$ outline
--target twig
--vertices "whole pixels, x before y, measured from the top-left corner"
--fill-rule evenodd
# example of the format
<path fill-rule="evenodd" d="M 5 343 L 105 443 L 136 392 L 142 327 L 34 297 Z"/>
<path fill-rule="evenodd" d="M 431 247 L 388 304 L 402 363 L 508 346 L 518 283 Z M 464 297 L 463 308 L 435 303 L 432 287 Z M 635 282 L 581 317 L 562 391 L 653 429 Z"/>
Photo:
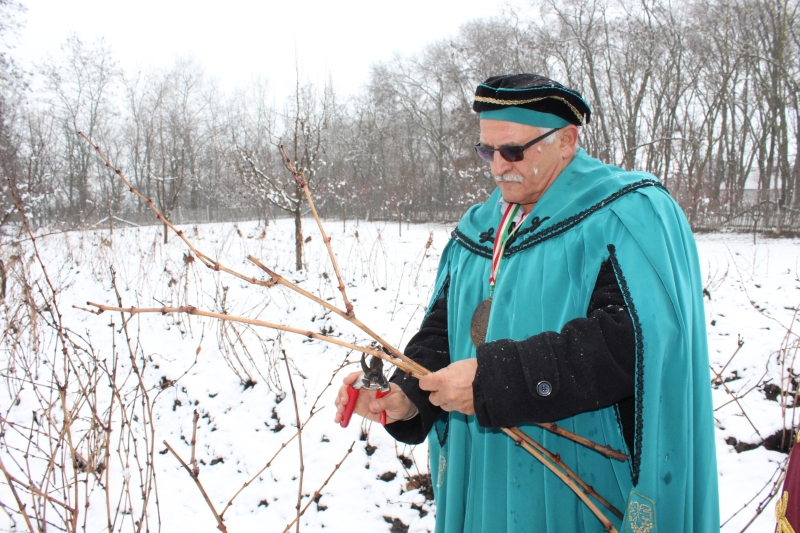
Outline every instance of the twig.
<path fill-rule="evenodd" d="M 195 476 L 191 469 L 172 448 L 166 440 L 163 441 L 167 448 L 180 463 L 189 474 L 194 481 L 212 512 L 217 522 L 217 528 L 224 533 L 228 531 L 227 530 L 219 514 L 218 514 L 211 501 L 199 480 L 199 476 Z"/>
<path fill-rule="evenodd" d="M 299 447 L 299 457 L 300 467 L 297 502 L 296 507 L 297 516 L 296 521 L 296 532 L 299 533 L 300 529 L 300 524 L 299 522 L 302 497 L 302 490 L 304 474 L 304 459 L 302 441 L 302 429 L 295 387 L 294 386 L 287 355 L 285 350 L 282 350 L 284 360 L 290 385 L 296 415 L 298 447 Z"/>
<path fill-rule="evenodd" d="M 586 483 L 578 476 L 561 460 L 559 455 L 554 454 L 542 446 L 523 431 L 517 427 L 509 429 L 516 435 L 545 455 L 548 459 L 557 465 L 571 478 L 581 486 L 585 494 L 592 496 L 596 499 L 610 511 L 621 520 L 624 516 L 620 511 L 598 493 L 594 489 L 594 488 Z"/>
<path fill-rule="evenodd" d="M 355 325 L 384 347 L 391 357 L 389 358 L 377 351 L 359 347 L 311 332 L 265 322 L 196 310 L 193 306 L 191 314 L 258 325 L 304 335 L 308 337 L 329 342 L 384 359 L 413 376 L 418 378 L 429 373 L 426 369 L 401 352 L 383 339 L 353 315 L 341 310 L 286 280 L 251 256 L 247 258 L 271 276 L 270 281 L 262 281 L 252 277 L 248 277 L 225 267 L 196 249 L 188 240 L 185 235 L 165 219 L 150 200 L 146 198 L 133 187 L 119 170 L 113 167 L 97 146 L 83 134 L 78 133 L 93 147 L 109 169 L 113 170 L 122 179 L 132 192 L 148 203 L 149 207 L 156 213 L 157 217 L 178 235 L 205 265 L 217 271 L 222 270 L 250 283 L 268 288 L 276 284 L 280 284 L 295 291 L 341 316 Z M 536 424 L 547 430 L 592 449 L 606 456 L 622 461 L 628 459 L 625 454 L 576 435 L 553 424 Z M 302 180 L 293 169 L 287 157 L 289 167 L 299 187 Z M 137 311 L 140 312 L 179 312 L 162 310 Z M 111 308 L 90 303 L 102 310 Z M 429 236 L 426 252 L 432 242 L 432 236 Z M 307 185 L 304 189 L 312 205 Z M 113 308 L 118 311 L 128 312 L 127 309 Z M 331 253 L 331 261 L 336 264 L 335 259 Z M 321 222 L 317 216 L 317 222 L 321 227 Z M 187 312 L 183 307 L 181 312 Z M 351 306 L 345 297 L 347 304 Z"/>
<path fill-rule="evenodd" d="M 63 426 L 63 431 L 66 436 L 69 448 L 73 471 L 75 491 L 75 507 L 72 513 L 72 523 L 73 531 L 77 531 L 78 527 L 78 514 L 79 494 L 78 471 L 78 455 L 75 449 L 72 439 L 71 417 L 67 408 L 66 401 L 66 382 L 63 386 L 59 386 L 60 404 L 61 402 L 64 419 Z"/>
<path fill-rule="evenodd" d="M 230 499 L 223 510 L 220 514 L 220 517 L 223 517 L 228 508 L 232 505 L 234 499 L 246 488 L 262 474 L 266 469 L 270 467 L 272 463 L 293 439 L 297 437 L 300 431 L 308 424 L 310 420 L 319 410 L 317 411 L 312 411 L 309 416 L 298 430 L 291 437 L 281 444 L 280 448 L 275 453 L 269 460 L 261 470 L 260 470 L 240 487 L 240 488 Z"/>
<path fill-rule="evenodd" d="M 288 532 L 292 525 L 294 525 L 296 521 L 299 521 L 299 517 L 303 515 L 308 508 L 316 499 L 327 484 L 343 463 L 352 452 L 355 442 L 353 441 L 350 446 L 345 455 L 340 462 L 336 464 L 334 469 L 319 489 L 315 492 L 313 496 L 299 514 L 297 518 L 286 526 L 282 533 Z"/>
<path fill-rule="evenodd" d="M 314 402 L 309 412 L 310 413 L 309 417 L 318 412 L 324 408 L 324 406 L 319 409 L 320 410 L 315 410 L 317 404 L 326 390 L 333 384 L 333 381 L 338 373 L 346 366 L 355 363 L 354 361 L 349 361 L 348 358 L 352 352 L 348 352 L 345 356 L 343 361 L 335 371 L 333 372 L 329 381 L 322 390 L 317 397 Z"/>
<path fill-rule="evenodd" d="M 723 523 L 721 527 L 723 526 L 756 499 L 761 492 L 767 487 L 777 473 L 780 472 L 780 474 L 767 495 L 759 504 L 754 515 L 747 523 L 739 533 L 744 533 L 756 519 L 766 508 L 770 501 L 777 495 L 780 490 L 779 489 L 785 478 L 785 471 L 788 457 L 777 469 L 763 487 L 743 506 Z"/>
<path fill-rule="evenodd" d="M 73 512 L 72 507 L 38 489 L 30 480 L 27 484 L 10 474 L 7 470 L 0 457 L 0 470 L 2 470 L 8 481 L 10 486 L 12 486 L 12 482 L 20 486 L 61 507 L 70 512 Z"/>
<path fill-rule="evenodd" d="M 161 314 L 174 313 L 181 313 L 255 325 L 297 334 L 310 338 L 321 340 L 383 359 L 412 375 L 418 375 L 414 369 L 410 368 L 403 362 L 383 352 L 369 348 L 357 346 L 338 339 L 310 331 L 254 319 L 200 310 L 192 306 L 149 308 L 138 308 L 134 307 L 126 308 L 99 304 L 87 301 L 87 305 L 98 308 L 95 310 L 74 306 L 74 308 L 81 309 L 94 314 L 100 314 L 105 311 L 111 311 L 125 313 L 132 315 L 143 313 L 157 313 Z"/>
<path fill-rule="evenodd" d="M 330 240 L 324 232 L 304 178 L 298 175 L 284 149 L 281 147 L 287 166 L 292 173 L 298 187 L 303 189 L 322 233 L 339 281 L 346 308 L 343 313 L 305 291 L 285 280 L 252 258 L 253 262 L 270 274 L 271 280 L 266 282 L 242 275 L 226 267 L 195 249 L 181 231 L 177 230 L 155 207 L 152 200 L 146 198 L 135 189 L 119 170 L 114 168 L 96 145 L 91 142 L 86 136 L 79 132 L 81 136 L 93 147 L 108 167 L 121 177 L 132 192 L 144 200 L 166 226 L 176 232 L 192 251 L 206 266 L 216 271 L 225 271 L 243 280 L 257 285 L 269 287 L 283 280 L 281 284 L 334 311 L 367 333 L 387 350 L 390 354 L 383 354 L 377 351 L 359 347 L 320 334 L 262 321 L 202 311 L 190 306 L 184 306 L 176 308 L 115 308 L 89 302 L 88 305 L 97 307 L 98 311 L 86 310 L 98 314 L 106 310 L 118 311 L 132 315 L 141 312 L 165 313 L 172 312 L 182 312 L 190 314 L 263 326 L 298 334 L 332 343 L 384 359 L 413 376 L 418 378 L 431 373 L 386 342 L 355 317 L 352 305 L 346 297 L 345 288 L 330 246 Z M 514 428 L 503 428 L 503 430 L 532 455 L 559 476 L 586 504 L 599 518 L 607 530 L 616 531 L 613 527 L 575 483 L 535 449 L 533 445 L 513 433 Z M 546 425 L 538 424 L 543 428 L 570 439 L 610 457 L 610 447 L 597 444 L 564 430 L 553 424 Z M 624 461 L 627 457 L 615 451 L 616 459 Z M 207 500 L 208 500 L 197 478 L 194 478 Z M 209 503 L 221 526 L 221 521 L 209 501 Z M 299 523 L 299 501 L 298 504 L 298 516 L 295 521 Z"/>
<path fill-rule="evenodd" d="M 756 433 L 763 441 L 764 439 L 757 428 L 752 421 L 739 401 L 739 399 L 730 389 L 725 382 L 720 383 L 731 396 L 737 405 L 740 409 L 742 413 Z"/>
<path fill-rule="evenodd" d="M 354 313 L 348 313 L 292 283 L 267 267 L 256 258 L 249 255 L 248 259 L 265 272 L 271 277 L 269 285 L 280 285 L 286 287 L 319 304 L 350 322 L 363 331 L 386 349 L 387 352 L 396 358 L 406 363 L 407 367 L 414 369 L 416 374 L 422 374 L 425 368 L 420 365 L 387 342 L 357 318 Z"/>
<path fill-rule="evenodd" d="M 623 462 L 627 460 L 628 456 L 620 451 L 614 449 L 607 445 L 602 445 L 562 428 L 554 423 L 534 423 L 539 427 L 570 440 L 595 451 L 607 457 Z"/>
<path fill-rule="evenodd" d="M 96 152 L 103 161 L 106 167 L 118 175 L 128 188 L 130 192 L 134 194 L 147 204 L 150 209 L 155 213 L 157 219 L 174 232 L 189 248 L 194 255 L 207 267 L 215 271 L 223 271 L 251 284 L 262 286 L 269 287 L 269 283 L 242 274 L 225 266 L 194 247 L 186 237 L 183 231 L 176 228 L 156 207 L 152 199 L 146 197 L 137 190 L 128 180 L 121 171 L 113 166 L 97 145 L 92 142 L 86 135 L 79 131 L 78 133 Z"/>
<path fill-rule="evenodd" d="M 30 533 L 36 533 L 36 531 L 31 524 L 30 519 L 27 513 L 26 506 L 21 500 L 17 492 L 11 476 L 6 469 L 0 457 L 0 466 L 7 480 L 9 486 L 17 503 L 20 513 L 24 518 Z"/>
<path fill-rule="evenodd" d="M 712 380 L 712 384 L 719 384 L 724 381 L 722 375 L 733 359 L 738 353 L 741 349 L 744 344 L 744 339 L 739 335 L 737 335 L 737 348 L 726 363 L 719 372 L 715 371 L 712 366 L 711 369 L 714 374 L 715 374 L 715 378 Z"/>
<path fill-rule="evenodd" d="M 195 408 L 193 418 L 193 430 L 191 442 L 191 458 L 190 463 L 192 468 L 191 472 L 194 477 L 199 477 L 199 466 L 197 465 L 196 454 L 196 437 L 197 425 L 199 418 L 199 413 Z"/>
<path fill-rule="evenodd" d="M 354 309 L 346 294 L 345 285 L 330 244 L 331 239 L 325 232 L 317 212 L 304 174 L 300 176 L 294 168 L 291 159 L 287 154 L 283 145 L 281 143 L 280 150 L 284 157 L 286 166 L 292 174 L 297 186 L 303 190 L 311 210 L 321 233 L 339 283 L 338 287 L 342 295 L 347 312 L 347 316 L 354 317 Z"/>
<path fill-rule="evenodd" d="M 602 513 L 597 507 L 571 478 L 561 471 L 543 455 L 527 440 L 519 436 L 510 428 L 502 428 L 502 431 L 512 438 L 517 444 L 525 449 L 551 471 L 579 497 L 584 503 L 595 515 L 602 524 L 605 530 L 614 533 L 618 533 L 616 529 L 613 525 Z"/>

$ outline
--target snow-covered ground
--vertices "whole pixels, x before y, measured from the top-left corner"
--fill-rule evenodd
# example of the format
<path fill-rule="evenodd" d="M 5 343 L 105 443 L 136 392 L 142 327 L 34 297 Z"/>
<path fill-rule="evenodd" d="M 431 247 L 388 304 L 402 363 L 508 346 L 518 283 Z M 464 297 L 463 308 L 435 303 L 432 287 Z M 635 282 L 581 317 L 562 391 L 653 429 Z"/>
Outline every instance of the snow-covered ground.
<path fill-rule="evenodd" d="M 217 531 L 215 519 L 191 477 L 161 442 L 166 441 L 187 463 L 190 457 L 194 410 L 199 413 L 196 450 L 202 483 L 218 513 L 254 475 L 224 514 L 228 531 L 282 531 L 296 516 L 300 467 L 296 414 L 283 354 L 290 364 L 303 431 L 302 508 L 311 503 L 301 519 L 302 531 L 432 531 L 435 507 L 408 479 L 427 472 L 427 446 L 399 446 L 376 425 L 353 423 L 346 430 L 333 423 L 333 397 L 343 374 L 356 369 L 357 354 L 302 337 L 261 328 L 222 326 L 215 319 L 141 313 L 127 325 L 140 344 L 142 376 L 153 404 L 158 512 L 151 501 L 149 531 L 188 531 Z M 800 240 L 759 240 L 754 246 L 752 235 L 698 235 L 706 297 L 711 365 L 718 373 L 737 350 L 739 338 L 745 342 L 721 374 L 727 382 L 714 390 L 723 532 L 739 532 L 752 518 L 787 455 L 760 447 L 737 452 L 779 431 L 785 419 L 774 388 L 789 371 L 780 362 L 788 352 L 787 367 L 791 364 L 797 334 L 788 334 L 800 300 L 798 269 Z M 363 345 L 370 341 L 364 333 L 319 306 L 282 287 L 260 288 L 186 260 L 186 246 L 172 234 L 164 246 L 161 227 L 65 233 L 39 239 L 40 251 L 55 286 L 62 287 L 58 302 L 68 328 L 90 340 L 98 360 L 110 360 L 115 353 L 121 368 L 130 364 L 122 347 L 119 314 L 94 315 L 71 307 L 91 301 L 116 306 L 111 266 L 124 306 L 194 305 L 198 308 L 286 324 Z M 330 221 L 326 224 L 357 316 L 393 345 L 403 347 L 416 330 L 429 298 L 440 254 L 453 227 L 441 224 L 403 226 L 401 236 L 397 224 Z M 305 289 L 341 306 L 336 280 L 313 220 L 305 220 L 305 271 L 294 272 L 294 234 L 291 220 L 278 220 L 265 229 L 253 223 L 207 225 L 183 228 L 195 246 L 234 270 L 264 279 L 259 270 L 246 259 L 249 254 Z M 26 425 L 41 404 L 30 387 L 24 388 L 15 406 L 6 386 L 0 388 L 2 417 Z M 97 490 L 86 513 L 90 532 L 104 529 L 107 518 L 105 496 Z M 12 255 L 30 259 L 30 243 L 3 246 L 1 256 L 9 272 L 16 268 Z M 110 479 L 138 480 L 136 468 L 112 457 Z M 749 530 L 770 532 L 774 525 L 774 500 Z M 4 483 L 0 488 L 0 501 L 13 509 L 14 501 Z M 315 503 L 310 499 L 345 457 Z M 135 517 L 143 502 L 132 497 L 129 504 Z M 23 449 L 25 435 L 5 437 Z M 140 448 L 147 438 L 130 423 Z M 108 408 L 108 398 L 99 397 L 98 414 Z M 8 349 L 2 346 L 2 368 L 8 368 Z M 326 386 L 345 359 L 351 362 Z M 791 428 L 793 409 L 787 409 L 785 425 Z M 5 530 L 12 528 L 9 517 L 0 520 Z M 3 448 L 4 458 L 19 453 Z"/>
<path fill-rule="evenodd" d="M 788 406 L 794 405 L 795 382 L 786 383 L 798 346 L 797 310 L 800 305 L 800 241 L 793 239 L 766 239 L 758 237 L 754 245 L 753 235 L 729 234 L 696 236 L 707 295 L 705 302 L 711 366 L 717 373 L 727 365 L 721 377 L 728 383 L 715 387 L 713 394 L 717 432 L 717 455 L 719 470 L 721 515 L 725 531 L 738 532 L 750 521 L 780 474 L 779 469 L 787 455 L 760 447 L 744 451 L 752 445 L 797 425 L 794 409 L 782 410 L 776 386 L 789 391 Z M 750 526 L 749 531 L 774 531 L 774 499 L 759 518 Z M 739 511 L 749 501 L 747 508 Z"/>

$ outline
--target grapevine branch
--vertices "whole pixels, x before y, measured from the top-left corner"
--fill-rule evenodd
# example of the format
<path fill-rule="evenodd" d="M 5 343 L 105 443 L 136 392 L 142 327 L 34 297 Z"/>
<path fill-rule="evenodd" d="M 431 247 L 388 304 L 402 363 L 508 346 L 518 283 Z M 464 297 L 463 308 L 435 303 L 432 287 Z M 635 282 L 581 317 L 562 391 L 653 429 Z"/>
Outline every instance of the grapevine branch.
<path fill-rule="evenodd" d="M 317 498 L 333 476 L 336 473 L 343 463 L 352 452 L 355 442 L 354 440 L 350 446 L 345 455 L 340 462 L 335 465 L 334 469 L 328 477 L 310 499 L 308 503 L 302 509 L 294 520 L 286 526 L 283 532 L 284 533 L 288 532 L 292 525 L 299 521 L 299 517 L 303 515 L 308 508 Z"/>
<path fill-rule="evenodd" d="M 300 525 L 299 521 L 301 514 L 301 505 L 302 499 L 303 481 L 305 469 L 302 439 L 302 429 L 296 392 L 293 382 L 289 361 L 285 350 L 282 350 L 283 354 L 283 359 L 285 364 L 292 393 L 292 397 L 295 409 L 297 428 L 298 428 L 297 435 L 299 450 L 299 468 L 300 468 L 296 509 L 296 533 L 300 532 Z"/>
<path fill-rule="evenodd" d="M 270 281 L 262 281 L 233 271 L 194 248 L 182 232 L 173 226 L 158 210 L 151 199 L 147 199 L 133 187 L 119 170 L 113 167 L 97 146 L 83 134 L 78 133 L 93 147 L 109 169 L 113 170 L 125 183 L 133 193 L 140 197 L 155 212 L 158 219 L 177 234 L 206 266 L 216 271 L 224 271 L 249 283 L 269 288 L 278 283 L 287 287 L 335 312 L 361 329 L 384 347 L 388 354 L 350 344 L 343 341 L 308 331 L 263 321 L 198 310 L 192 306 L 152 308 L 126 308 L 106 306 L 89 302 L 96 310 L 86 310 L 98 314 L 106 310 L 134 314 L 143 312 L 158 313 L 183 313 L 262 326 L 302 335 L 342 346 L 386 360 L 411 375 L 418 378 L 431 372 L 412 361 L 356 319 L 353 307 L 346 295 L 345 288 L 335 257 L 311 198 L 305 178 L 294 170 L 291 160 L 281 146 L 286 165 L 292 174 L 297 186 L 303 189 L 317 223 L 321 231 L 339 283 L 339 288 L 345 303 L 345 311 L 339 310 L 284 279 L 268 269 L 253 258 L 249 259 L 270 275 Z M 518 428 L 501 428 L 505 433 L 564 482 L 587 506 L 602 523 L 606 531 L 617 531 L 586 494 L 598 495 L 587 485 L 580 480 L 583 491 L 573 479 L 579 480 L 578 476 L 568 469 L 561 471 L 561 459 L 547 451 Z M 608 457 L 623 461 L 627 459 L 626 455 L 567 431 L 554 424 L 538 424 L 540 427 L 588 447 Z M 207 502 L 208 498 L 198 480 L 194 478 Z M 209 502 L 220 526 L 224 527 L 219 516 Z M 604 500 L 602 502 L 616 514 L 620 513 Z M 287 528 L 299 521 L 300 512 L 296 518 Z M 188 466 L 170 449 L 188 470 Z"/>
<path fill-rule="evenodd" d="M 288 288 L 294 291 L 308 299 L 317 303 L 352 323 L 372 338 L 381 345 L 394 357 L 404 362 L 408 368 L 414 369 L 416 374 L 424 374 L 425 369 L 420 365 L 387 342 L 355 317 L 354 313 L 348 313 L 292 283 L 267 267 L 257 259 L 252 256 L 248 256 L 248 259 L 270 276 L 270 285 L 280 285 Z"/>
<path fill-rule="evenodd" d="M 330 244 L 331 238 L 327 236 L 317 212 L 312 198 L 309 189 L 304 173 L 299 174 L 294 168 L 292 161 L 286 152 L 285 148 L 282 143 L 279 148 L 283 156 L 286 167 L 292 174 L 296 184 L 300 188 L 304 191 L 306 198 L 322 235 L 330 257 L 333 259 L 334 255 Z M 339 283 L 338 289 L 341 291 L 348 317 L 355 317 L 354 309 L 352 304 L 347 297 L 344 283 L 337 262 L 333 260 L 333 267 Z"/>
<path fill-rule="evenodd" d="M 223 522 L 221 517 L 217 512 L 212 503 L 199 479 L 199 475 L 196 475 L 192 469 L 175 451 L 166 440 L 163 442 L 168 449 L 190 475 L 194 481 L 212 512 L 217 522 L 217 528 L 224 533 L 227 533 L 227 529 Z"/>
<path fill-rule="evenodd" d="M 260 320 L 201 310 L 190 305 L 175 307 L 142 308 L 132 307 L 125 308 L 100 304 L 87 301 L 87 305 L 97 309 L 90 309 L 77 306 L 72 307 L 99 315 L 106 311 L 126 313 L 132 316 L 137 314 L 148 313 L 168 314 L 175 313 L 183 313 L 196 316 L 202 316 L 227 321 L 242 323 L 269 328 L 296 334 L 330 343 L 380 358 L 415 376 L 421 376 L 416 369 L 411 367 L 404 362 L 392 356 L 381 351 L 359 346 L 331 337 L 310 331 Z M 430 372 L 425 371 L 424 375 Z"/>

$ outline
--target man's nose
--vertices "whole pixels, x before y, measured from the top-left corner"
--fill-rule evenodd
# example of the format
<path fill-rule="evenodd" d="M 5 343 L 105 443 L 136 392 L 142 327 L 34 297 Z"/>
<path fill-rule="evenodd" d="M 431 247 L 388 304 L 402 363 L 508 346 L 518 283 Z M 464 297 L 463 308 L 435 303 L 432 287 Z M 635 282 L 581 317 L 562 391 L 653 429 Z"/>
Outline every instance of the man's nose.
<path fill-rule="evenodd" d="M 494 176 L 500 176 L 513 169 L 513 164 L 505 160 L 502 156 L 499 151 L 495 151 L 493 159 L 491 163 L 491 169 Z"/>

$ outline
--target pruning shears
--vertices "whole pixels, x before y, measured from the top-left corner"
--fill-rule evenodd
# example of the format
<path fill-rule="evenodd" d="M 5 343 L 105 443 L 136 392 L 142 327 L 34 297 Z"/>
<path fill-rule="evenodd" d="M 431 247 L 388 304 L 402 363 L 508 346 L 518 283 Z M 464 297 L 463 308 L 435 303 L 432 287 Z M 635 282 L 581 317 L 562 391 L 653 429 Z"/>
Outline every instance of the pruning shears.
<path fill-rule="evenodd" d="M 376 390 L 376 398 L 381 398 L 389 394 L 391 390 L 388 381 L 383 373 L 383 363 L 382 359 L 373 356 L 369 364 L 366 363 L 366 354 L 362 354 L 361 360 L 362 374 L 353 384 L 348 387 L 348 402 L 345 408 L 340 424 L 343 428 L 348 426 L 353 412 L 355 408 L 359 391 L 362 387 L 368 390 Z M 386 422 L 386 414 L 384 410 L 380 414 L 380 423 L 385 426 Z"/>

